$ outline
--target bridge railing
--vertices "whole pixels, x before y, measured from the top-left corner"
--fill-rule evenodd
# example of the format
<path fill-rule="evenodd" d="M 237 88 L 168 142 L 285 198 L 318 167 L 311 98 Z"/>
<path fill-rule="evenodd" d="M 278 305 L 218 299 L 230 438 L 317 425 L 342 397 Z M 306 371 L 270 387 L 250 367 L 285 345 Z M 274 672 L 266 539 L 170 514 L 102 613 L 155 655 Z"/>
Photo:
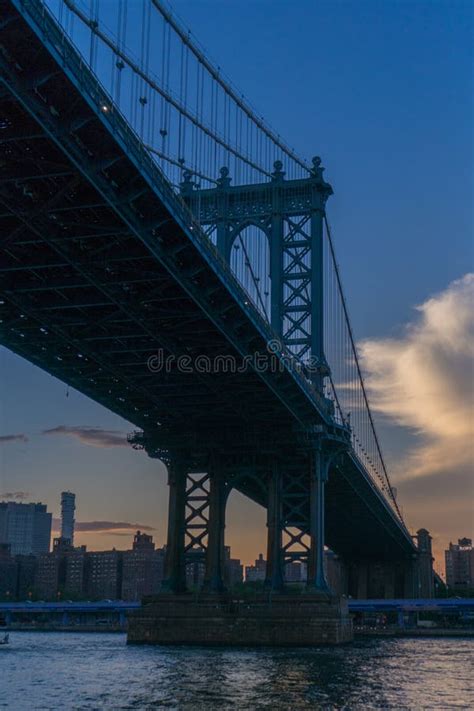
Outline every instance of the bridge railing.
<path fill-rule="evenodd" d="M 284 160 L 291 177 L 301 177 L 308 174 L 309 169 L 305 160 L 298 156 L 251 106 L 241 93 L 215 64 L 211 62 L 192 34 L 162 0 L 143 0 L 139 3 L 126 0 L 117 0 L 113 3 L 82 0 L 45 0 L 61 24 L 88 62 L 134 129 L 139 133 L 170 181 L 175 184 L 179 182 L 183 170 L 191 171 L 206 186 L 214 185 L 220 168 L 226 165 L 236 181 L 242 183 L 257 183 L 268 178 L 275 160 Z"/>

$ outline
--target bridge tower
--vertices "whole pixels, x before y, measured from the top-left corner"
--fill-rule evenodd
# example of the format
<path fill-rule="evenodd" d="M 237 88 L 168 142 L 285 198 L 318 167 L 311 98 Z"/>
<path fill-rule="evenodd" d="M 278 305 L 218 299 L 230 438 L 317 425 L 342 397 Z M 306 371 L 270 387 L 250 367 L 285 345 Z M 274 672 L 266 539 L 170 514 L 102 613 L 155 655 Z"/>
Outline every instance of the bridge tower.
<path fill-rule="evenodd" d="M 181 187 L 181 194 L 207 234 L 213 239 L 227 264 L 231 265 L 232 248 L 238 249 L 237 239 L 249 225 L 258 228 L 268 240 L 269 254 L 269 292 L 261 293 L 257 283 L 261 278 L 247 262 L 251 277 L 256 289 L 255 303 L 268 319 L 274 331 L 281 339 L 281 345 L 301 361 L 312 363 L 317 374 L 314 379 L 320 387 L 328 370 L 324 352 L 323 224 L 326 201 L 333 191 L 329 183 L 325 182 L 320 157 L 314 157 L 308 179 L 285 180 L 282 161 L 275 161 L 274 170 L 267 182 L 233 186 L 227 167 L 222 168 L 215 188 L 199 189 L 191 172 L 185 170 Z M 270 298 L 268 310 L 265 301 L 268 294 Z"/>
<path fill-rule="evenodd" d="M 250 285 L 253 289 L 253 301 L 270 323 L 277 339 L 268 346 L 271 350 L 286 352 L 308 366 L 313 384 L 324 398 L 324 379 L 329 373 L 324 350 L 324 295 L 323 236 L 326 201 L 333 192 L 332 187 L 324 180 L 320 157 L 313 157 L 311 170 L 307 178 L 286 181 L 282 161 L 274 161 L 274 169 L 267 182 L 233 185 L 227 167 L 222 167 L 215 188 L 201 189 L 191 172 L 185 170 L 180 186 L 182 196 L 204 230 L 215 244 L 226 263 L 232 268 L 232 251 L 241 248 L 248 269 Z M 324 482 L 320 483 L 312 512 L 308 502 L 308 467 L 315 466 L 321 473 L 325 468 L 324 437 L 318 435 L 318 444 L 303 463 L 296 458 L 291 466 L 286 458 L 284 467 L 277 459 L 268 466 L 268 571 L 266 585 L 272 590 L 283 586 L 282 568 L 286 563 L 298 561 L 313 569 L 315 585 L 322 590 L 327 589 L 322 560 L 324 529 Z M 268 256 L 268 279 L 262 290 L 262 282 L 266 276 L 253 265 L 241 235 L 250 227 L 254 227 L 267 242 Z M 311 564 L 311 545 L 303 530 L 309 531 L 318 528 L 317 538 L 321 540 L 321 559 L 319 567 Z M 327 401 L 329 409 L 333 402 Z"/>
<path fill-rule="evenodd" d="M 273 436 L 270 423 L 262 423 L 257 432 L 250 430 L 241 438 L 223 432 L 204 433 L 190 446 L 185 437 L 143 432 L 139 441 L 149 454 L 166 462 L 169 475 L 169 522 L 164 588 L 174 594 L 186 591 L 186 564 L 199 559 L 205 570 L 203 590 L 214 595 L 225 591 L 223 558 L 226 501 L 231 490 L 242 485 L 255 489 L 254 499 L 267 508 L 267 571 L 265 587 L 268 592 L 283 592 L 285 563 L 297 561 L 307 564 L 307 591 L 327 601 L 331 596 L 324 571 L 325 516 L 325 490 L 330 468 L 350 445 L 350 430 L 334 421 L 332 402 L 324 397 L 324 380 L 329 374 L 324 351 L 324 299 L 323 238 L 325 204 L 333 189 L 324 179 L 320 158 L 314 158 L 310 175 L 305 179 L 286 180 L 281 161 L 277 160 L 267 182 L 233 186 L 227 168 L 222 168 L 214 188 L 201 189 L 190 171 L 184 171 L 181 186 L 181 195 L 204 231 L 214 243 L 227 265 L 232 267 L 232 253 L 239 241 L 243 250 L 242 233 L 250 226 L 258 229 L 268 245 L 268 294 L 258 293 L 257 281 L 264 276 L 249 269 L 257 291 L 253 298 L 263 315 L 270 321 L 275 338 L 269 350 L 290 356 L 307 366 L 307 374 L 327 410 L 327 423 Z M 270 432 L 263 437 L 262 429 Z"/>

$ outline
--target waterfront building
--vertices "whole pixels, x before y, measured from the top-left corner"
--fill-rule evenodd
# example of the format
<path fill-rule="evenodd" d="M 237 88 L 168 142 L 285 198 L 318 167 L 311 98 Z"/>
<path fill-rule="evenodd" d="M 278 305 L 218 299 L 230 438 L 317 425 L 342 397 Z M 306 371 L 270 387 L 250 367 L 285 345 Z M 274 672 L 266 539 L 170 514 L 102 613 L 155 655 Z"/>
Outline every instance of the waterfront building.
<path fill-rule="evenodd" d="M 284 576 L 285 582 L 290 583 L 301 583 L 306 582 L 307 576 L 307 567 L 304 562 L 296 561 L 291 561 L 286 563 L 284 569 Z"/>
<path fill-rule="evenodd" d="M 196 590 L 201 588 L 204 583 L 206 562 L 205 564 L 205 550 L 195 550 L 187 552 L 186 563 L 186 583 L 189 588 Z M 223 580 L 226 587 L 230 589 L 236 585 L 243 582 L 243 567 L 240 560 L 231 557 L 231 550 L 230 546 L 224 546 L 223 575 Z"/>
<path fill-rule="evenodd" d="M 74 548 L 69 540 L 61 536 L 54 539 L 52 552 L 38 556 L 35 575 L 34 592 L 39 597 L 50 600 L 60 597 L 69 597 L 80 598 L 85 595 L 86 547 Z"/>
<path fill-rule="evenodd" d="M 93 600 L 110 599 L 120 599 L 121 594 L 122 580 L 123 552 L 115 549 L 108 551 L 92 551 L 87 553 L 86 582 L 85 586 L 87 597 Z"/>
<path fill-rule="evenodd" d="M 0 600 L 15 600 L 17 583 L 17 563 L 11 555 L 10 545 L 5 543 L 0 544 Z"/>
<path fill-rule="evenodd" d="M 263 557 L 263 554 L 260 553 L 253 566 L 245 566 L 245 582 L 262 582 L 265 580 L 266 572 L 266 561 Z"/>
<path fill-rule="evenodd" d="M 130 551 L 87 551 L 85 546 L 73 547 L 69 540 L 61 536 L 54 539 L 52 551 L 35 556 L 11 556 L 9 544 L 0 545 L 0 576 L 2 576 L 2 559 L 6 561 L 3 570 L 9 570 L 9 576 L 3 575 L 4 585 L 0 587 L 0 596 L 3 588 L 8 589 L 12 599 L 24 600 L 39 598 L 48 601 L 63 599 L 81 600 L 123 599 L 129 601 L 139 601 L 145 596 L 157 594 L 160 590 L 164 572 L 165 547 L 157 549 L 152 536 L 137 530 Z M 187 578 L 189 586 L 199 590 L 204 581 L 205 560 L 203 551 L 188 553 Z M 228 545 L 225 549 L 224 567 L 226 584 L 230 589 L 243 581 L 243 568 L 240 560 L 231 558 L 231 551 Z M 14 567 L 16 572 L 14 578 L 12 571 Z"/>
<path fill-rule="evenodd" d="M 70 541 L 72 546 L 74 542 L 74 531 L 75 521 L 74 517 L 75 509 L 75 494 L 71 492 L 67 491 L 61 493 L 61 537 Z"/>
<path fill-rule="evenodd" d="M 51 601 L 57 598 L 60 586 L 62 581 L 64 568 L 62 558 L 53 552 L 38 556 L 35 577 L 35 592 L 36 596 L 47 601 Z"/>
<path fill-rule="evenodd" d="M 66 556 L 68 552 L 72 550 L 69 540 L 59 537 L 54 539 L 53 544 L 53 550 L 48 553 L 41 554 L 38 558 L 35 579 L 35 592 L 37 596 L 47 600 L 54 600 L 63 593 L 65 584 L 66 574 Z"/>
<path fill-rule="evenodd" d="M 86 546 L 73 548 L 65 553 L 65 569 L 64 592 L 64 597 L 75 599 L 81 599 L 85 594 L 86 569 L 87 557 Z"/>
<path fill-rule="evenodd" d="M 9 501 L 0 503 L 0 543 L 6 543 L 10 544 L 12 555 L 38 555 L 46 553 L 50 550 L 52 515 L 48 513 L 46 505 L 39 503 L 22 503 Z"/>
<path fill-rule="evenodd" d="M 474 549 L 472 545 L 472 539 L 466 538 L 461 538 L 456 545 L 450 542 L 449 547 L 445 552 L 446 580 L 447 585 L 451 588 L 460 590 L 465 589 L 474 588 Z"/>
<path fill-rule="evenodd" d="M 205 551 L 196 550 L 187 552 L 186 565 L 186 580 L 187 586 L 191 589 L 200 589 L 204 583 L 205 571 Z M 230 546 L 224 546 L 223 574 L 223 578 L 225 586 L 230 589 L 243 582 L 243 567 L 240 560 L 231 557 L 231 550 Z"/>
<path fill-rule="evenodd" d="M 225 546 L 224 551 L 224 579 L 226 586 L 230 589 L 238 585 L 243 583 L 243 566 L 240 560 L 231 557 L 231 550 L 230 546 Z"/>
<path fill-rule="evenodd" d="M 35 581 L 37 566 L 37 557 L 32 555 L 18 555 L 14 557 L 18 567 L 17 574 L 17 581 L 16 598 L 20 601 L 24 601 L 32 598 L 35 592 Z"/>
<path fill-rule="evenodd" d="M 200 589 L 204 582 L 205 570 L 205 551 L 195 550 L 187 551 L 186 558 L 186 564 L 185 568 L 186 572 L 186 584 L 188 588 L 196 590 L 196 589 Z"/>
<path fill-rule="evenodd" d="M 153 537 L 137 530 L 133 543 L 132 550 L 123 552 L 122 583 L 122 600 L 139 601 L 145 596 L 155 594 L 159 592 L 164 570 L 164 549 L 156 549 L 153 541 Z"/>

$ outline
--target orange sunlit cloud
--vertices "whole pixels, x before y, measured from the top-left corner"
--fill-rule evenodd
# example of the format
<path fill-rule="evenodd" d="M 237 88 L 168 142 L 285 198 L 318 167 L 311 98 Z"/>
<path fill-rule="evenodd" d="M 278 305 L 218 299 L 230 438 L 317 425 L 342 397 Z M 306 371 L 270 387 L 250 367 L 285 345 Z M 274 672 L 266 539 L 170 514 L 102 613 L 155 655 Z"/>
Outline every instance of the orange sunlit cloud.
<path fill-rule="evenodd" d="M 395 423 L 409 429 L 415 436 L 414 443 L 392 463 L 393 478 L 402 494 L 401 498 L 410 519 L 433 530 L 437 535 L 434 542 L 438 558 L 448 539 L 470 534 L 472 530 L 474 481 L 473 472 L 474 451 L 473 405 L 474 305 L 474 274 L 468 274 L 453 282 L 443 291 L 433 296 L 417 307 L 417 319 L 407 326 L 400 338 L 366 340 L 359 345 L 366 373 L 373 409 Z"/>

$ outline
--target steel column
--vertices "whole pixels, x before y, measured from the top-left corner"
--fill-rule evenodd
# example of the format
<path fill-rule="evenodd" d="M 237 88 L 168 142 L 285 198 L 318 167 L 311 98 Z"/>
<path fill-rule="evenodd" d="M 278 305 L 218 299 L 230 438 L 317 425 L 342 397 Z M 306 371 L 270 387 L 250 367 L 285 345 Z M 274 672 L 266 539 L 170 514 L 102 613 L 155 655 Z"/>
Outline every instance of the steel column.
<path fill-rule="evenodd" d="M 185 591 L 186 587 L 185 562 L 185 517 L 186 495 L 186 469 L 182 460 L 172 460 L 168 467 L 169 498 L 167 544 L 165 559 L 164 579 L 162 586 L 164 590 L 176 593 Z"/>
<path fill-rule="evenodd" d="M 224 482 L 219 472 L 213 471 L 210 476 L 209 518 L 208 529 L 208 541 L 206 555 L 206 568 L 203 588 L 209 592 L 221 592 L 225 590 L 223 579 L 224 545 L 225 515 L 225 506 L 226 502 Z"/>
<path fill-rule="evenodd" d="M 320 207 L 312 210 L 311 217 L 311 330 L 311 355 L 317 358 L 321 365 L 325 363 L 324 344 L 324 280 L 323 257 L 323 211 Z M 322 390 L 323 382 L 323 376 L 321 371 L 314 375 L 315 384 Z M 316 188 L 314 185 L 313 190 L 313 204 L 316 202 L 315 197 Z"/>
<path fill-rule="evenodd" d="M 283 316 L 282 312 L 283 300 L 283 227 L 282 204 L 280 185 L 283 179 L 283 175 L 274 174 L 273 180 L 272 201 L 271 230 L 270 245 L 270 269 L 271 291 L 271 308 L 270 317 L 271 325 L 278 335 L 282 336 L 283 332 Z"/>
<path fill-rule="evenodd" d="M 228 176 L 229 172 L 227 166 L 220 169 L 220 177 L 217 182 L 216 194 L 217 211 L 216 236 L 216 244 L 218 249 L 224 257 L 225 261 L 230 265 L 230 254 L 231 246 L 229 238 L 229 227 L 227 219 L 227 207 L 228 199 L 227 190 L 230 186 L 231 180 Z M 200 220 L 200 215 L 198 212 L 198 217 Z"/>
<path fill-rule="evenodd" d="M 267 561 L 265 585 L 266 588 L 273 591 L 281 590 L 283 587 L 283 562 L 282 539 L 282 513 L 280 463 L 275 459 L 272 469 L 268 484 L 267 527 Z"/>
<path fill-rule="evenodd" d="M 328 460 L 324 453 L 320 443 L 314 447 L 311 466 L 310 481 L 310 549 L 307 588 L 326 593 L 330 592 L 326 579 L 324 567 L 325 517 L 324 513 L 325 503 L 325 486 L 328 476 Z"/>

